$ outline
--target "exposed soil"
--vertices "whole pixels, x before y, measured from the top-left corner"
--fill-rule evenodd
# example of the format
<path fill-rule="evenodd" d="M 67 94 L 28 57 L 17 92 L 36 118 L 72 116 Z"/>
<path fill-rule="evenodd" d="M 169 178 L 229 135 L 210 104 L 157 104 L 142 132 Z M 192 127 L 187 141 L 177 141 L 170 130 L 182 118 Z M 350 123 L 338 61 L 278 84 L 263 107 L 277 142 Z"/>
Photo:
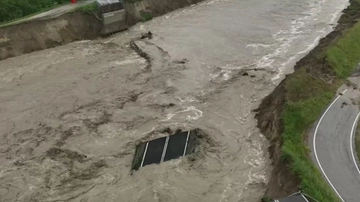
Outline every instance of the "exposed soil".
<path fill-rule="evenodd" d="M 102 25 L 101 21 L 93 15 L 77 11 L 68 13 L 55 18 L 48 19 L 44 18 L 25 22 L 0 28 L 0 60 L 21 55 L 62 45 L 72 42 L 82 40 L 92 40 L 103 36 L 101 34 Z M 201 1 L 203 0 L 180 0 L 172 1 L 152 0 L 145 0 L 133 3 L 126 1 L 124 6 L 128 16 L 126 17 L 128 26 L 132 26 L 138 22 L 151 19 L 153 17 L 159 16 L 179 8 L 185 7 Z"/>
<path fill-rule="evenodd" d="M 267 191 L 265 195 L 271 198 L 276 198 L 283 197 L 298 191 L 300 180 L 298 177 L 291 172 L 287 164 L 281 161 L 281 152 L 282 140 L 281 136 L 283 132 L 282 114 L 286 105 L 285 98 L 288 96 L 285 88 L 288 77 L 286 77 L 276 88 L 273 93 L 267 96 L 262 102 L 257 111 L 258 126 L 262 132 L 270 142 L 269 152 L 271 156 L 274 167 Z M 334 30 L 324 38 L 320 40 L 319 45 L 295 65 L 295 72 L 305 68 L 307 72 L 311 74 L 332 83 L 333 75 L 330 73 L 329 66 L 326 61 L 325 56 L 321 54 L 323 50 L 333 44 L 342 34 L 346 30 L 352 27 L 360 16 L 360 12 L 358 12 L 360 5 L 356 0 L 350 0 L 351 5 L 343 11 L 343 16 L 339 19 L 338 24 Z"/>
<path fill-rule="evenodd" d="M 36 51 L 54 47 L 79 40 L 94 39 L 100 36 L 101 27 L 101 23 L 98 19 L 91 15 L 78 12 L 71 12 L 63 15 L 57 18 L 45 20 L 36 20 L 10 26 L 0 28 L 0 60 Z"/>

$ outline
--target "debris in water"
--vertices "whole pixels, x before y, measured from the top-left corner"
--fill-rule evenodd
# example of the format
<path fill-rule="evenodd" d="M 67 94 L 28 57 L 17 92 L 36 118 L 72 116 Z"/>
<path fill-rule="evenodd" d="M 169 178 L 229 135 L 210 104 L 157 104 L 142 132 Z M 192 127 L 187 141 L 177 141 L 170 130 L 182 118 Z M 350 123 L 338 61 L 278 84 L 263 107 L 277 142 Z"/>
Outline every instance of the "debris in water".
<path fill-rule="evenodd" d="M 178 158 L 194 153 L 197 142 L 197 130 L 187 131 L 184 132 L 180 131 L 176 132 L 176 134 L 156 139 L 146 142 L 137 145 L 132 167 L 133 170 L 137 170 L 141 167 L 152 164 L 158 164 L 162 162 L 167 161 Z"/>
<path fill-rule="evenodd" d="M 189 61 L 185 58 L 181 60 L 175 60 L 172 62 L 179 64 L 184 64 L 188 62 Z"/>
<path fill-rule="evenodd" d="M 140 38 L 140 39 L 144 39 L 149 38 L 147 39 L 152 39 L 153 35 L 151 31 L 150 31 L 146 33 L 143 33 Z"/>

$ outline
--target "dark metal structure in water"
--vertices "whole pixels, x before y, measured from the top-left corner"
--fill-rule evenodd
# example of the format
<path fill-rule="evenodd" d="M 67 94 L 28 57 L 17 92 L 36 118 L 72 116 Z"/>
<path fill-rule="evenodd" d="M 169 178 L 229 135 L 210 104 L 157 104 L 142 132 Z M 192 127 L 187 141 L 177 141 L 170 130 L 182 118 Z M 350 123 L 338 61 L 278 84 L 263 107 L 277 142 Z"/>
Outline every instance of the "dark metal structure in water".
<path fill-rule="evenodd" d="M 158 164 L 162 162 L 167 161 L 178 158 L 194 153 L 196 146 L 198 142 L 197 130 L 192 130 L 194 131 L 178 132 L 173 135 L 156 139 L 146 142 L 137 145 L 133 162 L 132 170 L 137 170 L 142 167 L 151 164 Z"/>
<path fill-rule="evenodd" d="M 111 34 L 120 31 L 127 29 L 128 27 L 126 23 L 126 14 L 122 1 L 118 0 L 97 0 L 98 10 L 99 16 L 103 23 L 102 34 L 105 35 Z"/>

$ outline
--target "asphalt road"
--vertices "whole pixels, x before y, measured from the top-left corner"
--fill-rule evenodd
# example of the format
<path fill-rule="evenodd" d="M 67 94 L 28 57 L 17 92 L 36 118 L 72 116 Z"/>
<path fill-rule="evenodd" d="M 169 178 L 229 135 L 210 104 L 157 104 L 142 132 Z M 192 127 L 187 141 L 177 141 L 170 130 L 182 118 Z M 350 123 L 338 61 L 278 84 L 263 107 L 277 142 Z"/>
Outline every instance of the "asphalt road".
<path fill-rule="evenodd" d="M 356 129 L 356 124 L 359 112 L 358 107 L 352 104 L 351 98 L 356 98 L 358 91 L 350 89 L 339 95 L 326 110 L 317 124 L 311 138 L 313 153 L 313 159 L 330 185 L 342 201 L 349 202 L 360 202 L 360 174 L 356 162 L 356 155 L 354 155 L 353 143 L 354 133 Z"/>
<path fill-rule="evenodd" d="M 309 198 L 308 197 L 304 195 L 299 193 L 296 193 L 286 198 L 278 200 L 274 200 L 274 202 L 315 202 Z"/>

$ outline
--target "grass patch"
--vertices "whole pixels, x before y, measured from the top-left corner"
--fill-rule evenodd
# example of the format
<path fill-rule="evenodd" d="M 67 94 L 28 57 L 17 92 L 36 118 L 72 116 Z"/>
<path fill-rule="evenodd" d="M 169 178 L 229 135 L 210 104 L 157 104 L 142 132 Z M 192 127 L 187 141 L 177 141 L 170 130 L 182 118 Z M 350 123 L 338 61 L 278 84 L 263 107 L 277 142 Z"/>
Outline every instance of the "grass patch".
<path fill-rule="evenodd" d="M 354 67 L 358 64 L 359 60 L 360 48 L 360 36 L 359 38 L 360 31 L 360 27 L 358 22 L 350 31 L 346 33 L 346 37 L 341 38 L 336 45 L 328 49 L 327 54 L 327 60 L 332 66 L 337 75 L 343 78 L 347 78 L 353 71 Z"/>
<path fill-rule="evenodd" d="M 140 2 L 144 0 L 124 0 L 124 2 L 133 3 Z M 360 1 L 360 0 L 359 0 L 359 1 Z"/>
<path fill-rule="evenodd" d="M 38 11 L 20 18 L 18 18 L 11 20 L 3 22 L 0 22 L 0 28 L 12 25 L 20 24 L 21 23 L 29 21 L 26 19 L 29 18 L 39 14 L 42 13 L 46 12 L 51 10 L 65 5 L 70 4 L 70 1 L 66 1 L 66 2 L 58 4 L 55 4 L 52 6 L 44 8 Z M 85 1 L 86 0 L 78 0 L 78 3 Z"/>
<path fill-rule="evenodd" d="M 261 200 L 261 202 L 272 202 L 272 200 L 271 199 L 267 197 L 263 197 Z"/>
<path fill-rule="evenodd" d="M 98 8 L 97 4 L 96 2 L 92 2 L 94 3 L 87 4 L 83 6 L 81 6 L 75 9 L 75 11 L 78 11 L 84 13 L 91 14 L 97 12 Z"/>
<path fill-rule="evenodd" d="M 289 164 L 294 174 L 298 176 L 301 180 L 301 186 L 303 191 L 321 202 L 335 202 L 339 200 L 333 191 L 324 179 L 321 174 L 308 156 L 309 149 L 303 140 L 307 138 L 307 131 L 319 117 L 323 111 L 331 102 L 336 91 L 345 78 L 349 77 L 356 67 L 360 60 L 360 25 L 358 22 L 350 29 L 343 33 L 343 37 L 337 41 L 330 47 L 324 50 L 321 54 L 325 56 L 326 60 L 330 65 L 331 72 L 336 76 L 335 80 L 331 83 L 313 75 L 305 71 L 306 67 L 301 68 L 293 74 L 288 77 L 285 86 L 287 92 L 285 109 L 282 115 L 284 127 L 284 131 L 282 135 L 283 140 L 282 153 L 282 160 Z M 356 144 L 360 144 L 359 136 Z M 360 155 L 360 145 L 358 151 Z"/>
<path fill-rule="evenodd" d="M 317 78 L 307 78 L 312 76 L 308 74 L 302 69 L 300 72 L 291 77 L 287 83 L 288 94 L 294 97 L 298 97 L 298 92 L 297 88 L 291 89 L 293 85 L 300 84 L 296 87 L 304 86 L 306 90 L 314 84 L 317 91 L 314 92 L 306 98 L 304 97 L 298 101 L 293 102 L 288 99 L 283 116 L 284 126 L 285 126 L 283 136 L 282 156 L 283 160 L 290 164 L 293 172 L 302 180 L 301 186 L 304 191 L 315 198 L 320 201 L 337 201 L 334 194 L 322 177 L 319 171 L 308 157 L 308 153 L 309 149 L 303 143 L 303 141 L 306 136 L 306 132 L 318 118 L 322 111 L 332 99 L 333 95 L 332 89 L 327 87 L 324 81 L 311 82 L 307 83 L 298 81 L 315 80 Z"/>
<path fill-rule="evenodd" d="M 145 22 L 151 20 L 153 18 L 151 14 L 149 13 L 147 13 L 142 16 L 142 21 Z"/>
<path fill-rule="evenodd" d="M 3 27 L 9 26 L 11 25 L 15 25 L 24 22 L 28 21 L 26 19 L 47 11 L 57 8 L 64 5 L 69 4 L 69 2 L 66 3 L 58 4 L 57 4 L 47 8 L 45 8 L 33 13 L 20 18 L 17 18 L 9 21 L 1 22 L 0 23 L 0 28 Z"/>

